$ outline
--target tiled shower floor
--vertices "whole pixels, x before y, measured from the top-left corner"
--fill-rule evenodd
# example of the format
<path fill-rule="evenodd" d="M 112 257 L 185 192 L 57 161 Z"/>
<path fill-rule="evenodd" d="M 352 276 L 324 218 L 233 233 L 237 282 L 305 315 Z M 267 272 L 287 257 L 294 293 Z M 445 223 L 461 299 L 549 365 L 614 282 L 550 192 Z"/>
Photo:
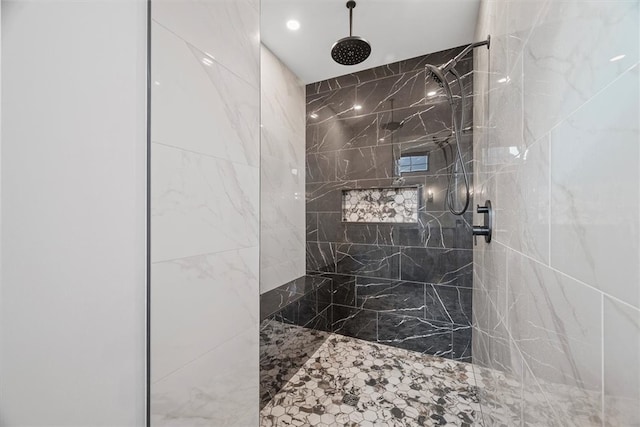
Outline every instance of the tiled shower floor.
<path fill-rule="evenodd" d="M 358 426 L 462 426 L 481 425 L 481 413 L 471 364 L 458 362 L 368 342 L 335 334 L 327 334 L 327 339 L 260 412 L 261 426 L 333 426 L 337 425 Z M 314 339 L 318 338 L 318 331 L 313 331 Z"/>

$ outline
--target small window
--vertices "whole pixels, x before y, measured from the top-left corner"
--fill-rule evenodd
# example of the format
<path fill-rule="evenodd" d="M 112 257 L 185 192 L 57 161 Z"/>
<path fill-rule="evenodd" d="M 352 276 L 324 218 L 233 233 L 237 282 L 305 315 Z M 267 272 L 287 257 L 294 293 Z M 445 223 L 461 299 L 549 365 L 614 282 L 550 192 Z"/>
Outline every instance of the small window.
<path fill-rule="evenodd" d="M 429 155 L 407 155 L 405 156 L 401 156 L 398 161 L 398 165 L 399 173 L 420 172 L 424 171 L 428 171 L 428 163 Z"/>

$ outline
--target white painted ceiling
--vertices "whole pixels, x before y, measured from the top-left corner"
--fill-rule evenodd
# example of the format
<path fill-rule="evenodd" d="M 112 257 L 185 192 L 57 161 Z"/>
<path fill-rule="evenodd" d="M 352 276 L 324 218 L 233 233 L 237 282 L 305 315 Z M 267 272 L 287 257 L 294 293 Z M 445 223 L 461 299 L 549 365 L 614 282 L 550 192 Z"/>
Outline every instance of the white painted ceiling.
<path fill-rule="evenodd" d="M 306 84 L 345 74 L 470 43 L 474 38 L 480 0 L 358 0 L 353 16 L 353 34 L 363 37 L 369 41 L 372 47 L 371 56 L 361 64 L 353 66 L 345 66 L 335 63 L 330 56 L 330 50 L 335 41 L 349 35 L 348 11 L 345 0 L 261 0 L 261 41 L 292 70 Z M 288 30 L 286 24 L 289 19 L 299 20 L 301 27 L 296 31 Z"/>

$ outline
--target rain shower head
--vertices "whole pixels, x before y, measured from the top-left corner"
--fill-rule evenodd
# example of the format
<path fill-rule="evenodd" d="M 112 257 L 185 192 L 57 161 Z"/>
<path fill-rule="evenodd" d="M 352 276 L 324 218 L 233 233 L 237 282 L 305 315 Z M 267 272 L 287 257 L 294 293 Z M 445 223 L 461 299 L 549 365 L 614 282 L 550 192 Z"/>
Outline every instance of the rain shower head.
<path fill-rule="evenodd" d="M 349 10 L 349 21 L 350 35 L 335 42 L 331 50 L 331 56 L 336 62 L 342 65 L 356 65 L 366 60 L 369 56 L 371 52 L 371 46 L 364 38 L 352 35 L 352 16 L 353 10 L 356 6 L 356 2 L 351 0 L 346 3 L 346 6 Z"/>

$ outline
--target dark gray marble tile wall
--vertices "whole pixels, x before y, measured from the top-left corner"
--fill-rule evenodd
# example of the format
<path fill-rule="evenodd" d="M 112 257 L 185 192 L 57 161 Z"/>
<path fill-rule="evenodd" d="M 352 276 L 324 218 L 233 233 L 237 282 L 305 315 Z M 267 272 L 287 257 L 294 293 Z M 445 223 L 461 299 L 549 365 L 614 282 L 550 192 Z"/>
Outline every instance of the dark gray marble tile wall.
<path fill-rule="evenodd" d="M 265 405 L 300 368 L 325 340 L 326 334 L 302 332 L 301 327 L 318 331 L 331 331 L 331 306 L 333 288 L 331 279 L 317 276 L 303 276 L 261 295 L 260 300 L 261 323 L 260 330 L 260 391 L 261 407 Z"/>
<path fill-rule="evenodd" d="M 447 166 L 455 154 L 452 136 L 451 108 L 443 90 L 425 72 L 424 65 L 444 63 L 461 51 L 456 48 L 307 85 L 306 182 L 307 270 L 309 275 L 316 274 L 331 278 L 331 304 L 327 313 L 330 331 L 430 354 L 471 361 L 472 240 L 470 227 L 472 216 L 471 211 L 461 217 L 450 214 L 446 208 Z M 392 186 L 396 172 L 395 161 L 399 153 L 429 152 L 429 167 L 427 171 L 404 175 L 406 185 L 421 184 L 423 202 L 417 224 L 384 224 L 342 223 L 341 218 L 341 193 L 343 189 Z M 468 171 L 473 172 L 472 125 L 472 55 L 468 55 L 456 68 L 463 76 L 463 89 L 466 96 L 464 129 L 461 147 Z M 394 130 L 394 122 L 403 125 Z M 460 94 L 454 85 L 455 96 Z"/>

